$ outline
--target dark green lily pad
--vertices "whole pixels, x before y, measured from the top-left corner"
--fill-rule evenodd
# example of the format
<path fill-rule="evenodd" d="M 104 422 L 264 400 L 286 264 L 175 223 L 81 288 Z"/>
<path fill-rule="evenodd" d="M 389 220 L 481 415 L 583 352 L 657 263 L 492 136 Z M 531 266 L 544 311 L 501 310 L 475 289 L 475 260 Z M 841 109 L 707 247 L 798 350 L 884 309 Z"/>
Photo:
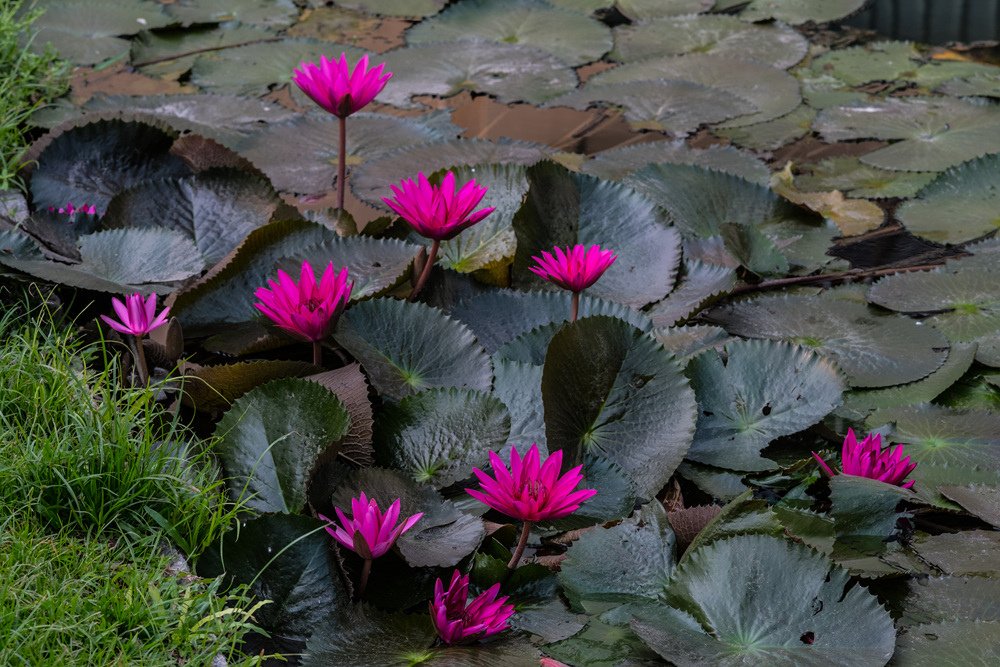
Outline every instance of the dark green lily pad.
<path fill-rule="evenodd" d="M 505 406 L 498 398 L 486 393 L 451 388 L 430 390 L 406 396 L 397 405 L 387 405 L 376 422 L 375 439 L 377 458 L 381 464 L 400 470 L 417 481 L 442 488 L 470 477 L 472 467 L 486 467 L 489 451 L 499 452 L 506 447 L 511 428 L 511 417 Z"/>
<path fill-rule="evenodd" d="M 662 657 L 680 665 L 736 665 L 751 664 L 790 665 L 813 664 L 881 667 L 894 652 L 895 634 L 891 618 L 875 597 L 859 585 L 849 588 L 849 574 L 809 548 L 769 536 L 751 535 L 720 540 L 697 550 L 677 567 L 668 591 L 669 599 L 679 607 L 656 607 L 638 610 L 632 629 Z"/>
<path fill-rule="evenodd" d="M 750 340 L 729 343 L 722 354 L 707 352 L 691 360 L 686 369 L 698 400 L 699 414 L 693 443 L 686 456 L 690 460 L 719 467 L 740 470 L 763 470 L 776 468 L 777 464 L 761 455 L 761 451 L 776 438 L 796 433 L 818 422 L 840 403 L 846 383 L 834 363 L 807 349 L 773 341 Z"/>
<path fill-rule="evenodd" d="M 762 185 L 769 184 L 770 171 L 764 163 L 752 154 L 730 146 L 712 146 L 706 149 L 690 149 L 683 141 L 654 141 L 614 148 L 598 153 L 580 168 L 583 173 L 611 180 L 618 180 L 647 165 L 660 163 L 689 164 L 732 174 Z"/>
<path fill-rule="evenodd" d="M 911 42 L 874 42 L 864 45 L 829 51 L 815 59 L 810 66 L 817 72 L 829 73 L 851 86 L 858 86 L 874 81 L 885 81 L 892 82 L 904 77 L 916 69 L 920 55 Z"/>
<path fill-rule="evenodd" d="M 615 48 L 613 55 L 615 59 L 627 62 L 653 57 L 691 53 L 700 53 L 743 60 L 750 60 L 781 69 L 792 67 L 804 57 L 808 48 L 808 41 L 796 31 L 781 24 L 757 25 L 743 21 L 735 17 L 718 15 L 683 15 L 618 27 L 614 30 Z"/>
<path fill-rule="evenodd" d="M 900 636 L 893 664 L 917 667 L 937 667 L 942 664 L 971 665 L 976 664 L 989 665 L 1000 661 L 1000 621 L 968 621 L 944 622 L 913 626 Z"/>
<path fill-rule="evenodd" d="M 667 350 L 684 362 L 710 349 L 721 350 L 723 346 L 735 340 L 721 327 L 702 325 L 683 326 L 660 328 L 653 332 L 654 338 Z"/>
<path fill-rule="evenodd" d="M 842 369 L 853 387 L 881 387 L 919 380 L 937 369 L 946 359 L 947 340 L 931 327 L 918 325 L 908 318 L 898 315 L 888 316 L 878 315 L 862 304 L 828 298 L 796 296 L 765 296 L 710 311 L 709 319 L 724 326 L 730 333 L 752 337 L 785 340 L 812 348 L 829 357 Z"/>
<path fill-rule="evenodd" d="M 436 14 L 447 4 L 447 0 L 342 0 L 338 5 L 354 9 L 359 9 L 371 14 L 395 17 L 420 18 Z"/>
<path fill-rule="evenodd" d="M 129 42 L 121 37 L 135 34 L 143 30 L 158 28 L 168 25 L 172 20 L 162 11 L 162 5 L 141 0 L 46 0 L 22 7 L 26 11 L 36 7 L 44 10 L 31 29 L 38 32 L 31 41 L 31 49 L 41 53 L 50 43 L 62 57 L 82 65 L 94 64 L 129 52 Z"/>
<path fill-rule="evenodd" d="M 207 23 L 220 23 L 237 21 L 243 24 L 260 26 L 277 29 L 287 28 L 298 19 L 298 9 L 292 0 L 177 0 L 165 6 L 165 12 L 185 26 Z"/>
<path fill-rule="evenodd" d="M 814 127 L 828 142 L 865 138 L 898 141 L 888 146 L 863 155 L 860 161 L 870 165 L 886 169 L 908 171 L 941 171 L 965 161 L 990 153 L 1000 152 L 1000 110 L 987 106 L 976 105 L 949 98 L 888 98 L 882 102 L 826 109 L 820 113 Z"/>
<path fill-rule="evenodd" d="M 315 371 L 316 367 L 308 362 L 264 359 L 256 359 L 237 363 L 203 366 L 185 369 L 182 399 L 185 405 L 191 406 L 200 411 L 208 412 L 229 408 L 234 401 L 252 389 L 268 381 L 289 377 L 301 377 Z"/>
<path fill-rule="evenodd" d="M 1000 487 L 971 485 L 967 487 L 949 486 L 939 487 L 939 491 L 948 498 L 962 506 L 965 510 L 997 528 L 1000 528 Z"/>
<path fill-rule="evenodd" d="M 641 22 L 668 17 L 699 13 L 711 9 L 715 0 L 616 0 L 615 7 L 625 16 L 635 22 Z"/>
<path fill-rule="evenodd" d="M 539 103 L 573 89 L 577 83 L 576 74 L 559 59 L 542 50 L 523 45 L 464 40 L 421 44 L 395 50 L 385 55 L 388 70 L 393 71 L 394 77 L 380 97 L 381 101 L 405 108 L 415 108 L 422 105 L 412 100 L 413 96 L 430 95 L 446 98 L 465 90 L 490 94 L 503 102 L 525 101 Z"/>
<path fill-rule="evenodd" d="M 142 123 L 115 121 L 100 121 L 73 128 L 56 137 L 42 152 L 31 178 L 31 193 L 35 208 L 64 207 L 69 201 L 76 205 L 89 204 L 95 206 L 99 213 L 103 213 L 111 199 L 120 192 L 147 181 L 187 176 L 191 171 L 180 159 L 168 153 L 175 137 L 159 129 Z"/>
<path fill-rule="evenodd" d="M 680 239 L 675 229 L 669 228 L 663 214 L 650 199 L 620 184 L 570 172 L 556 163 L 547 162 L 528 168 L 530 188 L 526 202 L 513 220 L 518 243 L 514 264 L 514 283 L 519 286 L 552 286 L 527 270 L 533 257 L 556 246 L 600 244 L 602 248 L 614 250 L 619 258 L 586 293 L 637 307 L 661 299 L 673 286 L 680 255 Z"/>
<path fill-rule="evenodd" d="M 494 379 L 493 394 L 504 403 L 510 413 L 511 421 L 510 433 L 507 442 L 522 451 L 529 449 L 533 444 L 537 444 L 542 452 L 547 452 L 541 391 L 542 367 L 522 362 L 494 358 Z"/>
<path fill-rule="evenodd" d="M 795 177 L 795 185 L 799 190 L 809 192 L 822 192 L 839 190 L 852 197 L 873 198 L 911 198 L 921 189 L 937 177 L 937 172 L 905 172 L 884 170 L 864 164 L 857 158 L 849 157 L 827 159 L 815 164 L 806 166 L 808 173 Z"/>
<path fill-rule="evenodd" d="M 975 530 L 918 537 L 914 542 L 913 547 L 920 557 L 946 574 L 953 575 L 969 575 L 995 577 L 1000 571 L 1000 531 Z"/>
<path fill-rule="evenodd" d="M 679 285 L 663 300 L 654 304 L 647 312 L 656 327 L 672 326 L 697 314 L 715 297 L 725 295 L 736 284 L 736 274 L 732 268 L 691 260 L 685 261 L 685 274 Z"/>
<path fill-rule="evenodd" d="M 206 259 L 188 236 L 177 230 L 167 229 L 140 229 L 132 228 L 107 230 L 81 236 L 79 242 L 81 268 L 109 281 L 125 284 L 161 283 L 183 280 L 201 272 L 206 267 Z"/>
<path fill-rule="evenodd" d="M 740 16 L 743 20 L 756 21 L 775 19 L 796 25 L 810 21 L 817 23 L 824 23 L 846 17 L 862 9 L 867 0 L 750 0 L 741 11 Z M 744 1 L 724 0 L 716 4 L 716 10 L 724 9 L 728 5 L 744 5 Z"/>
<path fill-rule="evenodd" d="M 793 141 L 811 133 L 816 113 L 812 108 L 804 104 L 799 106 L 794 110 L 778 118 L 751 125 L 732 128 L 722 128 L 715 131 L 719 136 L 727 138 L 735 144 L 741 147 L 762 151 L 773 151 Z"/>
<path fill-rule="evenodd" d="M 350 419 L 345 407 L 337 397 L 316 383 L 300 379 L 284 379 L 270 382 L 249 391 L 236 401 L 216 427 L 215 433 L 219 438 L 216 451 L 222 463 L 232 498 L 245 498 L 249 507 L 261 512 L 297 513 L 306 505 L 309 476 L 322 455 L 330 455 L 329 449 L 346 434 Z"/>
<path fill-rule="evenodd" d="M 923 623 L 964 620 L 975 621 L 983 620 L 996 621 L 1000 620 L 1000 581 L 978 577 L 930 577 L 923 579 L 916 579 L 910 582 L 907 594 L 901 606 L 903 614 L 898 623 L 906 627 Z"/>
<path fill-rule="evenodd" d="M 751 102 L 759 111 L 726 122 L 722 127 L 740 127 L 778 118 L 795 109 L 800 101 L 798 80 L 783 71 L 750 61 L 733 59 L 701 54 L 688 54 L 680 56 L 659 57 L 626 64 L 596 75 L 587 81 L 589 86 L 636 81 L 649 81 L 664 79 L 688 81 L 710 87 L 719 88 Z"/>
<path fill-rule="evenodd" d="M 695 407 L 694 395 L 672 356 L 656 343 L 626 322 L 603 316 L 587 318 L 567 325 L 553 337 L 544 366 L 542 385 L 547 440 L 550 450 L 562 449 L 568 461 L 582 462 L 584 453 L 600 455 L 619 465 L 634 481 L 640 498 L 651 498 L 663 487 L 689 448 L 695 425 Z"/>
<path fill-rule="evenodd" d="M 383 396 L 397 401 L 411 394 L 434 387 L 453 387 L 489 391 L 493 378 L 490 360 L 469 329 L 460 322 L 449 317 L 439 310 L 420 303 L 410 303 L 393 299 L 375 299 L 358 303 L 344 314 L 334 338 L 362 364 L 374 388 Z"/>
<path fill-rule="evenodd" d="M 423 22 L 407 31 L 406 37 L 408 44 L 422 44 L 472 38 L 476 38 L 495 42 L 531 46 L 550 53 L 567 64 L 578 65 L 597 60 L 612 47 L 612 39 L 609 29 L 601 23 L 575 12 L 555 7 L 539 0 L 506 0 L 500 3 L 493 0 L 466 0 Z"/>
<path fill-rule="evenodd" d="M 1000 227 L 1000 216 L 997 212 L 1000 201 L 1000 189 L 997 185 L 997 180 L 1000 175 L 1000 156 L 992 155 L 968 162 L 949 169 L 919 193 L 916 198 L 903 203 L 896 212 L 900 220 L 911 233 L 929 240 L 947 243 L 961 243 L 995 231 Z"/>

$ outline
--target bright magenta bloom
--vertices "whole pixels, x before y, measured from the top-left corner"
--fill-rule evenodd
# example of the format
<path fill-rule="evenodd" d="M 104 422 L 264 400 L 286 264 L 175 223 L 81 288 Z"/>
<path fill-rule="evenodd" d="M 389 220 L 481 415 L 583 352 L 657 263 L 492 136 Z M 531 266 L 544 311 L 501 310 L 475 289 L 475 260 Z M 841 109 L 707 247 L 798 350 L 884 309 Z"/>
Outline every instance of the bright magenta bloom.
<path fill-rule="evenodd" d="M 352 499 L 352 517 L 348 518 L 339 508 L 335 508 L 340 523 L 340 527 L 323 515 L 318 515 L 320 519 L 331 523 L 334 527 L 326 527 L 327 531 L 338 543 L 367 560 L 377 558 L 385 554 L 402 534 L 411 528 L 424 515 L 420 513 L 411 516 L 396 526 L 400 511 L 400 499 L 395 500 L 384 514 L 380 511 L 376 499 L 370 499 L 362 492 L 358 498 Z"/>
<path fill-rule="evenodd" d="M 548 252 L 542 252 L 542 257 L 532 256 L 537 265 L 528 268 L 535 274 L 565 289 L 578 293 L 593 285 L 618 257 L 610 250 L 603 250 L 597 245 L 593 245 L 588 248 L 579 244 L 569 248 L 554 247 L 555 256 Z"/>
<path fill-rule="evenodd" d="M 439 241 L 449 240 L 465 229 L 480 221 L 494 211 L 494 207 L 486 207 L 477 211 L 473 211 L 486 194 L 488 188 L 479 186 L 473 179 L 457 190 L 454 172 L 448 172 L 442 179 L 440 186 L 431 185 L 423 173 L 419 173 L 417 181 L 405 179 L 400 183 L 400 187 L 390 186 L 395 198 L 383 198 L 384 202 L 410 225 L 420 235 Z"/>
<path fill-rule="evenodd" d="M 124 303 L 117 298 L 112 298 L 112 305 L 120 320 L 119 322 L 105 315 L 100 315 L 101 319 L 113 329 L 123 334 L 137 336 L 142 336 L 158 328 L 166 323 L 169 310 L 166 306 L 157 316 L 156 311 L 157 294 L 151 294 L 146 300 L 140 293 L 126 295 Z"/>
<path fill-rule="evenodd" d="M 899 444 L 893 450 L 890 446 L 883 450 L 881 446 L 881 435 L 877 433 L 869 434 L 859 443 L 852 429 L 849 429 L 843 445 L 842 454 L 842 474 L 864 477 L 877 480 L 907 489 L 913 487 L 914 481 L 903 481 L 918 465 L 912 462 L 909 456 L 903 457 L 903 445 Z M 828 475 L 832 476 L 836 474 L 816 452 L 812 452 L 813 456 Z"/>
<path fill-rule="evenodd" d="M 77 212 L 92 215 L 96 215 L 97 211 L 95 206 L 85 204 L 76 208 L 72 202 L 66 204 L 66 206 L 55 210 L 55 207 L 49 207 L 48 210 L 51 213 L 58 212 L 59 214 L 72 215 Z"/>
<path fill-rule="evenodd" d="M 466 489 L 470 495 L 489 506 L 513 518 L 531 522 L 562 518 L 579 509 L 581 503 L 597 494 L 597 490 L 589 489 L 575 490 L 583 478 L 580 465 L 560 476 L 562 454 L 561 449 L 552 454 L 541 464 L 538 446 L 534 443 L 522 460 L 515 447 L 511 449 L 510 471 L 495 452 L 490 452 L 489 457 L 496 479 L 492 478 L 477 468 L 472 469 L 480 483 L 481 491 Z"/>
<path fill-rule="evenodd" d="M 515 610 L 513 605 L 507 604 L 508 596 L 497 598 L 501 584 L 495 584 L 472 601 L 468 603 L 469 575 L 461 575 L 456 569 L 453 574 L 448 589 L 445 590 L 441 579 L 436 579 L 433 600 L 429 603 L 432 620 L 439 635 L 446 644 L 452 644 L 484 638 L 498 633 L 508 628 L 508 620 L 513 614 Z"/>
<path fill-rule="evenodd" d="M 294 70 L 293 81 L 300 89 L 325 110 L 338 117 L 344 118 L 360 110 L 372 101 L 382 90 L 393 75 L 387 71 L 383 75 L 384 63 L 369 69 L 367 54 L 361 58 L 352 71 L 346 59 L 346 54 L 342 53 L 338 61 L 321 56 L 320 63 L 303 62 Z"/>
<path fill-rule="evenodd" d="M 298 285 L 285 271 L 278 270 L 278 281 L 268 280 L 271 289 L 260 287 L 255 292 L 255 297 L 260 300 L 253 305 L 282 329 L 299 338 L 314 342 L 322 340 L 333 330 L 339 317 L 348 304 L 354 282 L 348 282 L 348 272 L 346 267 L 335 273 L 332 262 L 328 264 L 318 285 L 312 267 L 308 261 L 303 261 Z"/>

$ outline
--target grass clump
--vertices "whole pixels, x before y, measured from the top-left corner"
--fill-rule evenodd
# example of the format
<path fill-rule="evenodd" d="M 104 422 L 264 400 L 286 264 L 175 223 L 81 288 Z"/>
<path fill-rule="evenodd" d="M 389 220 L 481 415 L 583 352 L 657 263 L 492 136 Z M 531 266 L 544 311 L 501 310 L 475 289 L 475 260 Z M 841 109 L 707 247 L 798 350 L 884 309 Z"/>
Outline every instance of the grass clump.
<path fill-rule="evenodd" d="M 230 502 L 204 444 L 154 401 L 156 389 L 121 388 L 118 366 L 107 358 L 101 344 L 80 343 L 68 328 L 56 325 L 44 307 L 4 306 L 0 321 L 0 638 L 0 664 L 74 664 L 209 665 L 218 653 L 240 660 L 236 647 L 253 627 L 252 614 L 258 607 L 240 588 L 220 595 L 221 581 L 189 577 L 185 560 L 165 547 L 173 543 L 193 560 L 236 522 L 239 507 Z"/>
<path fill-rule="evenodd" d="M 27 141 L 23 132 L 26 121 L 39 106 L 62 95 L 68 87 L 69 66 L 49 48 L 43 53 L 35 53 L 27 48 L 33 39 L 32 24 L 39 14 L 38 10 L 22 11 L 32 5 L 24 0 L 0 0 L 0 189 L 7 189 L 20 184 L 17 175 L 22 163 Z"/>

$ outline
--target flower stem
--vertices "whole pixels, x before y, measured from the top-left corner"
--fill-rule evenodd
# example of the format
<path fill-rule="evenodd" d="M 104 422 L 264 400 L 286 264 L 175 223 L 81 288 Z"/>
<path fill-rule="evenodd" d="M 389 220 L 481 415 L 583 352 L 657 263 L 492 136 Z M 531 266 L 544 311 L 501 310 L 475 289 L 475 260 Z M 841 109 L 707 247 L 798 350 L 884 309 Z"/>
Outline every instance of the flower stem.
<path fill-rule="evenodd" d="M 338 163 L 338 175 L 337 179 L 338 189 L 338 209 L 344 211 L 346 180 L 346 115 L 339 118 L 339 140 Z"/>
<path fill-rule="evenodd" d="M 371 570 L 372 566 L 372 559 L 365 559 L 360 577 L 357 595 L 358 598 L 362 597 L 365 591 Z"/>
<path fill-rule="evenodd" d="M 147 386 L 149 375 L 141 335 L 136 335 L 134 338 L 136 354 L 135 353 L 136 367 L 140 386 Z"/>
<path fill-rule="evenodd" d="M 571 322 L 577 321 L 578 317 L 579 306 L 580 298 L 580 292 L 573 292 L 572 300 L 571 317 Z"/>
<path fill-rule="evenodd" d="M 321 367 L 322 365 L 322 355 L 323 357 L 321 341 L 312 341 L 313 365 Z"/>
<path fill-rule="evenodd" d="M 507 567 L 509 571 L 513 571 L 517 566 L 525 550 L 533 523 L 530 521 L 524 521 L 521 534 L 517 546 L 516 546 L 511 559 Z"/>
<path fill-rule="evenodd" d="M 419 293 L 428 279 L 438 254 L 440 247 L 440 240 L 434 239 L 424 267 L 420 274 L 416 283 L 408 298 L 409 301 L 413 301 Z"/>

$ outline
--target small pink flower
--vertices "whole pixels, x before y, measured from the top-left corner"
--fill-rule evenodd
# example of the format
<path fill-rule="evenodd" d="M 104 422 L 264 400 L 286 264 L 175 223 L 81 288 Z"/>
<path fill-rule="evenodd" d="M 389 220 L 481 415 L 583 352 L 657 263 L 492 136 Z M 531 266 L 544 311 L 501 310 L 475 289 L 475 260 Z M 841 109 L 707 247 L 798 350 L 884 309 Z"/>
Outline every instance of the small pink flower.
<path fill-rule="evenodd" d="M 157 294 L 153 293 L 146 299 L 140 294 L 126 295 L 124 303 L 117 298 L 112 298 L 112 305 L 119 318 L 117 321 L 105 315 L 100 315 L 101 319 L 113 329 L 123 334 L 140 337 L 158 328 L 166 323 L 169 310 L 166 306 L 157 316 L 156 311 Z"/>
<path fill-rule="evenodd" d="M 347 61 L 346 54 L 342 53 L 338 61 L 321 56 L 320 63 L 303 62 L 294 70 L 293 81 L 301 90 L 326 111 L 338 117 L 344 118 L 360 110 L 371 102 L 382 90 L 393 75 L 387 71 L 383 75 L 384 63 L 369 69 L 367 54 L 361 58 L 352 71 Z"/>
<path fill-rule="evenodd" d="M 905 481 L 906 477 L 916 468 L 917 464 L 912 462 L 909 456 L 903 457 L 903 445 L 899 444 L 893 450 L 890 446 L 883 450 L 881 446 L 881 435 L 877 433 L 869 434 L 859 443 L 853 430 L 849 429 L 842 448 L 842 474 L 868 478 L 909 489 L 913 486 L 914 480 Z M 836 474 L 830 467 L 815 451 L 811 453 L 825 472 L 831 477 Z"/>
<path fill-rule="evenodd" d="M 486 207 L 477 211 L 472 210 L 483 200 L 488 188 L 479 186 L 473 179 L 456 190 L 456 179 L 453 172 L 448 172 L 442 179 L 440 186 L 432 186 L 423 173 L 419 173 L 416 181 L 405 179 L 400 183 L 400 187 L 390 186 L 395 198 L 383 198 L 384 202 L 410 225 L 418 234 L 431 239 L 442 241 L 452 239 L 465 229 L 479 222 L 494 211 L 494 207 Z"/>
<path fill-rule="evenodd" d="M 77 212 L 89 215 L 96 215 L 97 211 L 95 206 L 85 204 L 78 208 L 74 206 L 74 204 L 70 202 L 64 207 L 60 207 L 58 210 L 53 207 L 49 207 L 48 212 L 53 213 L 58 212 L 59 214 L 72 215 Z"/>
<path fill-rule="evenodd" d="M 614 262 L 618 258 L 612 250 L 603 250 L 597 245 L 593 245 L 588 248 L 579 244 L 569 248 L 554 247 L 555 256 L 548 252 L 542 252 L 541 257 L 533 256 L 536 266 L 527 267 L 536 275 L 574 293 L 579 293 L 593 285 Z"/>
<path fill-rule="evenodd" d="M 348 304 L 354 282 L 348 282 L 348 272 L 346 267 L 336 274 L 332 262 L 328 264 L 318 285 L 312 267 L 308 261 L 303 261 L 298 283 L 282 270 L 278 270 L 278 281 L 267 280 L 271 289 L 260 287 L 255 292 L 255 296 L 259 301 L 253 305 L 281 328 L 295 337 L 314 342 L 322 340 L 333 330 L 341 314 Z"/>
<path fill-rule="evenodd" d="M 515 610 L 513 605 L 507 604 L 508 596 L 497 597 L 500 590 L 500 584 L 495 584 L 472 601 L 468 603 L 469 575 L 461 575 L 456 569 L 453 573 L 448 589 L 445 591 L 442 579 L 436 579 L 433 599 L 429 604 L 432 620 L 441 639 L 447 644 L 452 644 L 484 638 L 501 632 L 508 627 L 508 620 L 513 614 Z"/>
<path fill-rule="evenodd" d="M 515 447 L 511 449 L 510 471 L 495 452 L 490 452 L 489 457 L 496 479 L 492 478 L 477 468 L 473 468 L 473 472 L 480 482 L 481 491 L 466 489 L 471 496 L 489 506 L 513 518 L 531 522 L 562 518 L 579 509 L 581 503 L 597 494 L 596 489 L 575 490 L 583 478 L 581 471 L 582 466 L 578 466 L 561 475 L 562 451 L 558 450 L 541 463 L 537 445 L 533 444 L 522 461 Z"/>
<path fill-rule="evenodd" d="M 375 499 L 370 499 L 362 492 L 358 498 L 352 499 L 352 517 L 348 518 L 340 508 L 334 508 L 340 522 L 339 526 L 323 515 L 318 515 L 320 519 L 333 525 L 325 529 L 342 546 L 353 551 L 366 560 L 377 558 L 385 554 L 400 536 L 411 528 L 424 515 L 420 513 L 411 516 L 396 526 L 400 511 L 400 499 L 395 500 L 384 514 L 380 510 Z"/>

